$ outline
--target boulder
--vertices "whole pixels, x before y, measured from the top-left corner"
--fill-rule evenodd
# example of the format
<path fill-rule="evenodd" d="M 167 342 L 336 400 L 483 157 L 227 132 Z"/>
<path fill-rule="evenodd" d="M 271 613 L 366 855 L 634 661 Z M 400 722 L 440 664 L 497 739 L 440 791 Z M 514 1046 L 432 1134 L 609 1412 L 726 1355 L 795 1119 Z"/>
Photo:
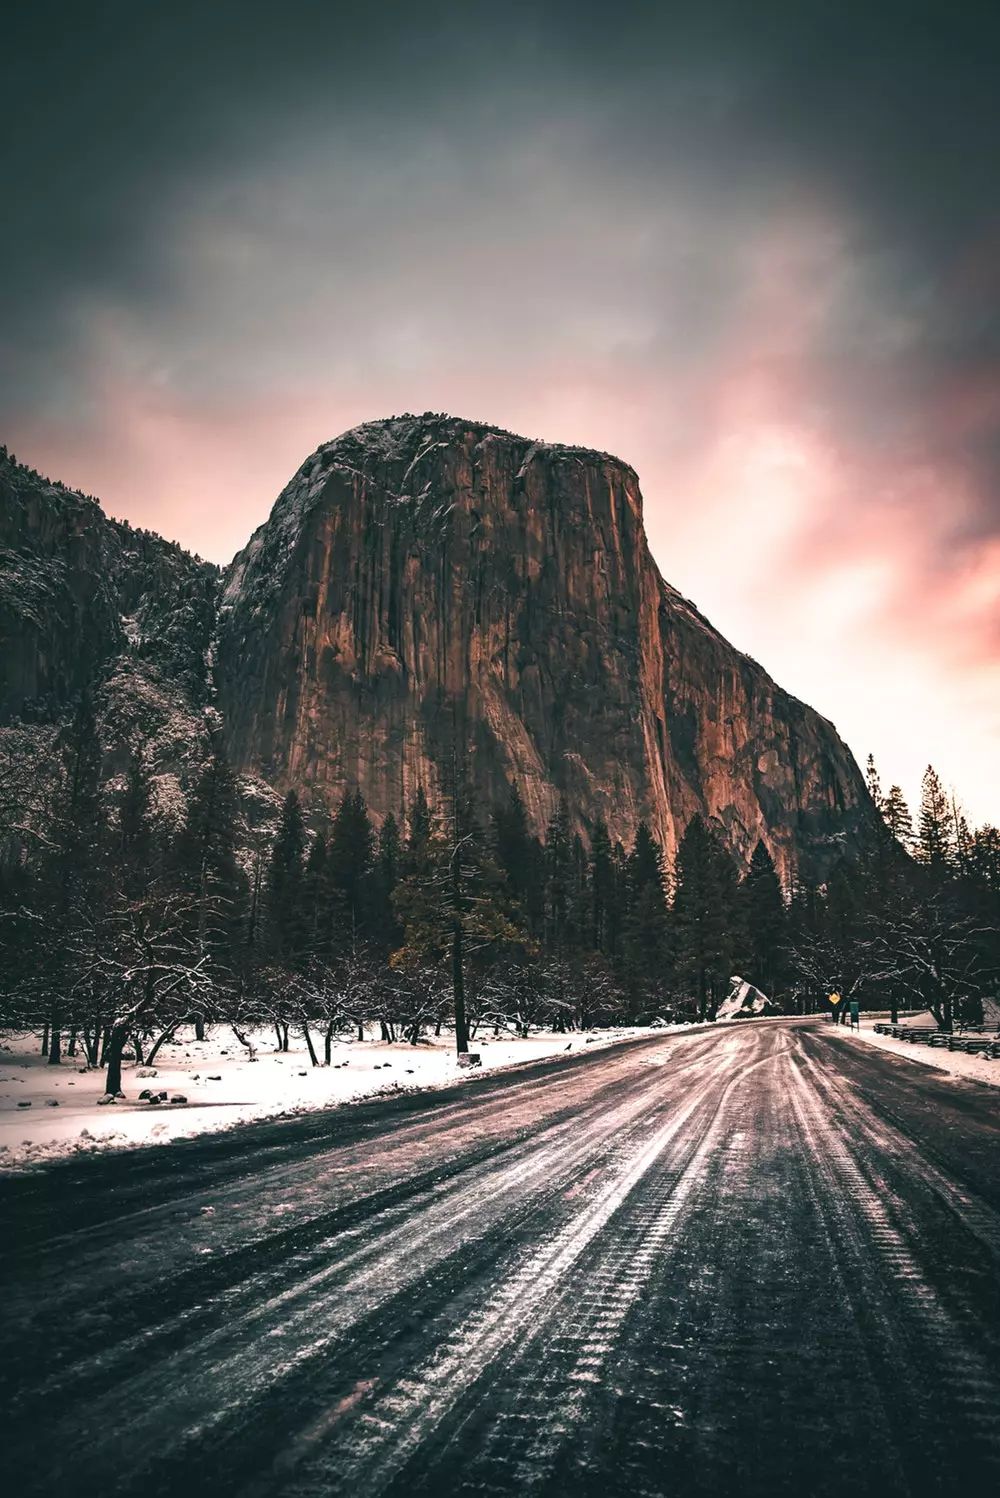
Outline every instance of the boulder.
<path fill-rule="evenodd" d="M 765 1015 L 780 1013 L 779 1008 L 760 990 L 736 974 L 731 979 L 729 993 L 719 1008 L 716 1017 L 718 1021 L 732 1019 L 760 1017 Z"/>

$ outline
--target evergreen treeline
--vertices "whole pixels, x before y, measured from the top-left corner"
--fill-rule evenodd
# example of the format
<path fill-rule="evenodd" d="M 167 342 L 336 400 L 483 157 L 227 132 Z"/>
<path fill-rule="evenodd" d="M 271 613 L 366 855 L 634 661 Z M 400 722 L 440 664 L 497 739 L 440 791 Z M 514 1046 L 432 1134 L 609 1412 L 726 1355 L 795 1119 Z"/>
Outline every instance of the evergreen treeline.
<path fill-rule="evenodd" d="M 1000 999 L 1000 831 L 989 824 L 973 832 L 955 798 L 947 794 L 933 766 L 924 771 L 916 827 L 899 786 L 894 785 L 885 793 L 871 755 L 866 768 L 869 793 L 881 816 L 875 835 L 859 859 L 837 863 L 823 889 L 795 889 L 788 913 L 788 955 L 792 980 L 802 993 L 841 993 L 844 1003 L 857 998 L 864 1007 L 890 1009 L 894 1020 L 901 1008 L 930 1010 L 938 1024 L 949 1031 L 956 1022 L 982 1020 L 984 999 Z"/>
<path fill-rule="evenodd" d="M 562 803 L 541 838 L 534 836 L 517 786 L 487 815 L 477 808 L 456 765 L 441 808 L 433 808 L 421 790 L 401 815 L 374 826 L 360 792 L 347 793 L 332 818 L 316 820 L 290 791 L 272 834 L 251 849 L 241 832 L 238 783 L 218 743 L 190 789 L 180 829 L 153 816 L 151 773 L 138 752 L 108 794 L 92 702 L 86 698 L 53 744 L 58 771 L 42 798 L 29 778 L 1 799 L 0 925 L 3 1025 L 38 1030 L 54 1063 L 65 1049 L 108 1067 L 108 1091 L 118 1091 L 125 1048 L 147 1060 L 180 1023 L 228 1023 L 245 1046 L 260 1025 L 271 1025 L 281 1049 L 294 1029 L 303 1034 L 314 1063 L 329 1062 L 334 1036 L 375 1023 L 384 1039 L 418 1039 L 454 1024 L 460 1050 L 480 1027 L 565 1029 L 663 1018 L 712 1020 L 738 972 L 788 1012 L 813 1011 L 834 991 L 872 1007 L 930 1007 L 943 1025 L 976 1013 L 999 971 L 1000 833 L 988 827 L 972 833 L 929 769 L 915 831 L 898 787 L 884 796 L 871 763 L 868 784 L 883 821 L 862 858 L 837 864 L 825 885 L 784 891 L 763 842 L 743 874 L 710 825 L 692 818 L 671 869 L 646 825 L 626 850 L 599 820 L 586 847 Z"/>

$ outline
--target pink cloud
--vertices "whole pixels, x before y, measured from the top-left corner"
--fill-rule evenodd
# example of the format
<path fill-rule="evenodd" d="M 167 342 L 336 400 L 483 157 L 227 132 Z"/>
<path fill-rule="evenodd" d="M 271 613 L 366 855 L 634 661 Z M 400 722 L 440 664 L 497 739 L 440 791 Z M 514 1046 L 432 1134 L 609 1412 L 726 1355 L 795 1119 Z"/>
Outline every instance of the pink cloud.
<path fill-rule="evenodd" d="M 1000 384 L 989 372 L 938 383 L 908 407 L 908 420 L 878 441 L 859 431 L 832 394 L 823 341 L 846 293 L 845 234 L 812 209 L 760 236 L 740 256 L 741 294 L 712 350 L 686 362 L 683 348 L 642 350 L 595 310 L 569 359 L 534 348 L 528 359 L 474 338 L 456 352 L 422 347 L 424 323 L 417 318 L 405 358 L 396 331 L 392 359 L 268 379 L 263 389 L 216 388 L 195 399 L 180 379 L 107 352 L 108 328 L 87 376 L 87 413 L 75 422 L 38 418 L 21 423 L 16 446 L 48 471 L 103 497 L 111 512 L 152 527 L 221 562 L 245 542 L 293 471 L 316 445 L 360 421 L 405 410 L 444 409 L 534 435 L 616 452 L 638 468 L 651 546 L 666 578 L 690 595 L 734 642 L 761 660 L 778 680 L 835 721 L 860 758 L 874 749 L 886 780 L 899 780 L 913 797 L 928 759 L 962 792 L 975 819 L 1000 818 L 995 767 L 1000 760 L 1000 539 L 969 540 L 984 530 L 985 502 L 962 444 L 992 429 L 1000 415 Z M 871 349 L 900 335 L 897 326 L 878 324 L 859 343 L 858 389 L 882 412 L 902 399 Z"/>

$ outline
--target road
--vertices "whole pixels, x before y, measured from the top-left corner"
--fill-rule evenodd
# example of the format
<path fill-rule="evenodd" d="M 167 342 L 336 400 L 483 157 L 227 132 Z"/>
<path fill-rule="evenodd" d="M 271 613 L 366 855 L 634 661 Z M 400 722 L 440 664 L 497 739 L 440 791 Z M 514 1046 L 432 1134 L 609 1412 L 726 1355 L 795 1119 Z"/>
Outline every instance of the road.
<path fill-rule="evenodd" d="M 651 1040 L 478 1079 L 443 1091 L 368 1104 L 119 1158 L 83 1161 L 0 1186 L 4 1292 L 0 1379 L 8 1421 L 1 1450 L 12 1494 L 241 1498 L 461 1494 L 683 1498 L 686 1494 L 923 1495 L 1000 1479 L 1000 1096 L 803 1023 L 766 1022 Z"/>

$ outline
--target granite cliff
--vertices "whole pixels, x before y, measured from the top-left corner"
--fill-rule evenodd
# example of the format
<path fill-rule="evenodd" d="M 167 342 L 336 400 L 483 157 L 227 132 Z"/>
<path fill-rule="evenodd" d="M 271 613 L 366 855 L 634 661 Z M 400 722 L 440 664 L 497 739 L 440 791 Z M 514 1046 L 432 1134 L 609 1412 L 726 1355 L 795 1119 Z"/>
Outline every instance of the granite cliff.
<path fill-rule="evenodd" d="M 157 535 L 108 518 L 95 500 L 14 462 L 0 448 L 0 722 L 23 716 L 39 721 L 55 718 L 124 655 L 148 663 L 199 706 L 206 696 L 205 659 L 214 625 L 220 571 Z"/>
<path fill-rule="evenodd" d="M 698 811 L 718 826 L 735 852 L 746 858 L 762 836 L 784 872 L 822 870 L 837 849 L 856 843 L 873 812 L 856 762 L 829 722 L 778 687 L 760 666 L 734 648 L 661 577 L 645 542 L 639 482 L 632 468 L 607 454 L 531 441 L 479 424 L 428 414 L 366 424 L 321 447 L 305 462 L 225 576 L 218 626 L 216 682 L 230 749 L 237 764 L 328 806 L 357 784 L 377 816 L 399 809 L 421 783 L 434 796 L 457 737 L 468 745 L 476 791 L 487 805 L 516 777 L 536 828 L 541 831 L 562 795 L 579 811 L 584 836 L 600 815 L 627 845 L 640 819 L 648 821 L 670 858 L 689 818 Z"/>

